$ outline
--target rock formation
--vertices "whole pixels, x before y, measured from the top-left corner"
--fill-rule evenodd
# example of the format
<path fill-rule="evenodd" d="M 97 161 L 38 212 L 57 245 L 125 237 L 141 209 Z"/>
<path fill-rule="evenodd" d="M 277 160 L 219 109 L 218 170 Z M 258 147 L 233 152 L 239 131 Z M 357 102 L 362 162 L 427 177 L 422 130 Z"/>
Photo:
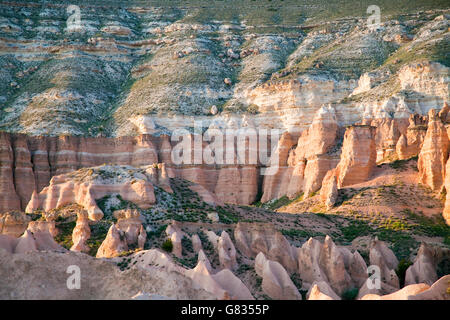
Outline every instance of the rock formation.
<path fill-rule="evenodd" d="M 375 134 L 375 127 L 363 125 L 355 125 L 347 128 L 345 133 L 340 162 L 337 167 L 338 183 L 338 188 L 363 182 L 369 178 L 375 165 L 376 161 Z"/>
<path fill-rule="evenodd" d="M 425 243 L 422 243 L 420 247 L 414 262 L 406 271 L 405 280 L 405 285 L 423 283 L 431 285 L 436 281 L 438 277 L 436 272 L 438 260 L 436 250 Z"/>
<path fill-rule="evenodd" d="M 448 225 L 450 226 L 450 162 L 448 159 L 447 161 L 445 171 L 446 173 L 444 182 L 444 186 L 446 191 L 446 196 L 445 203 L 443 211 L 443 217 L 447 224 Z"/>
<path fill-rule="evenodd" d="M 323 180 L 322 185 L 320 192 L 320 196 L 321 200 L 325 205 L 328 211 L 329 210 L 334 206 L 338 196 L 337 180 L 336 173 L 335 169 L 328 171 Z"/>
<path fill-rule="evenodd" d="M 409 297 L 412 296 L 419 294 L 429 289 L 431 287 L 430 286 L 426 284 L 420 283 L 421 284 L 416 284 L 408 285 L 401 289 L 390 294 L 381 296 L 376 294 L 368 294 L 363 296 L 360 300 L 408 300 Z"/>
<path fill-rule="evenodd" d="M 327 283 L 336 294 L 341 294 L 346 290 L 353 287 L 361 282 L 361 278 L 364 274 L 366 266 L 364 262 L 357 253 L 353 254 L 346 249 L 339 248 L 334 244 L 330 237 L 327 236 L 323 244 L 312 238 L 305 242 L 302 247 L 297 249 L 298 264 L 299 266 L 298 272 L 302 280 L 303 287 L 310 289 L 314 282 L 318 283 L 323 282 Z"/>
<path fill-rule="evenodd" d="M 88 169 L 84 169 L 72 173 L 56 176 L 51 179 L 49 186 L 44 188 L 38 195 L 34 195 L 26 209 L 27 213 L 41 208 L 46 211 L 72 203 L 76 203 L 82 206 L 88 211 L 89 219 L 96 221 L 103 217 L 103 213 L 97 205 L 95 200 L 104 197 L 105 195 L 117 193 L 125 200 L 135 203 L 143 209 L 149 208 L 155 201 L 153 186 L 147 179 L 145 175 L 138 172 L 130 171 L 133 167 L 105 166 Z"/>
<path fill-rule="evenodd" d="M 226 269 L 235 270 L 238 266 L 236 259 L 236 250 L 233 243 L 230 238 L 226 231 L 222 231 L 221 235 L 217 242 L 217 247 L 219 258 L 221 268 Z"/>
<path fill-rule="evenodd" d="M 107 258 L 114 257 L 125 251 L 128 251 L 128 247 L 127 242 L 125 238 L 124 232 L 118 230 L 114 223 L 112 224 L 109 230 L 105 239 L 100 246 L 95 257 L 100 258 Z"/>
<path fill-rule="evenodd" d="M 386 243 L 375 238 L 371 243 L 369 256 L 371 265 L 375 265 L 379 267 L 381 272 L 381 281 L 393 287 L 398 288 L 399 286 L 398 278 L 395 271 L 398 265 L 398 260 L 393 252 L 387 247 Z"/>
<path fill-rule="evenodd" d="M 265 255 L 261 252 L 256 256 L 255 263 L 255 268 L 256 272 L 262 279 L 262 289 L 267 295 L 273 299 L 282 300 L 301 300 L 302 298 L 300 294 L 290 278 L 289 275 L 280 263 L 266 259 Z"/>
<path fill-rule="evenodd" d="M 0 214 L 0 234 L 10 235 L 14 237 L 18 237 L 23 234 L 27 227 L 30 221 L 30 217 L 23 213 L 18 211 L 12 211 Z"/>
<path fill-rule="evenodd" d="M 399 160 L 408 159 L 418 155 L 422 147 L 425 137 L 427 129 L 427 120 L 425 116 L 421 116 L 417 114 L 412 114 L 409 118 L 409 125 L 406 131 L 406 134 L 402 134 L 398 140 L 396 144 L 396 152 Z"/>
<path fill-rule="evenodd" d="M 444 182 L 445 172 L 445 168 L 448 157 L 449 145 L 449 138 L 444 124 L 435 109 L 432 109 L 428 114 L 428 126 L 422 147 L 420 151 L 418 160 L 419 178 L 419 182 L 429 186 L 432 190 L 439 191 Z"/>
<path fill-rule="evenodd" d="M 284 236 L 271 225 L 267 224 L 247 223 L 239 222 L 236 227 L 234 233 L 234 237 L 236 242 L 236 246 L 240 251 L 240 252 L 249 257 L 255 257 L 260 251 L 265 255 L 267 259 L 279 262 L 288 272 L 294 272 L 297 268 L 297 263 L 292 252 L 291 246 Z"/>
<path fill-rule="evenodd" d="M 89 220 L 87 216 L 84 212 L 79 212 L 77 215 L 76 225 L 72 233 L 72 240 L 73 244 L 70 249 L 71 251 L 84 252 L 86 253 L 90 251 L 90 249 L 86 242 L 91 236 L 91 232 L 89 224 Z"/>
<path fill-rule="evenodd" d="M 449 290 L 450 282 L 450 275 L 445 275 L 438 280 L 428 289 L 414 295 L 408 296 L 408 300 L 450 300 L 450 294 Z"/>
<path fill-rule="evenodd" d="M 307 296 L 307 300 L 341 300 L 341 299 L 332 289 L 328 284 L 328 283 L 324 281 L 320 281 L 318 282 L 314 282 L 309 290 L 308 289 Z"/>

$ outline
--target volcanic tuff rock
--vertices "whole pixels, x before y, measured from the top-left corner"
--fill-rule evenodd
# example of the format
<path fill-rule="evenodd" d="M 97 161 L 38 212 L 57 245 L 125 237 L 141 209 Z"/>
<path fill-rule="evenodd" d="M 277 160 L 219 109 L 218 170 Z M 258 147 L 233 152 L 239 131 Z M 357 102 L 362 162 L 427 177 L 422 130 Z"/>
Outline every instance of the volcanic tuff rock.
<path fill-rule="evenodd" d="M 254 257 L 261 252 L 267 257 L 267 259 L 279 262 L 288 272 L 294 272 L 297 268 L 297 262 L 296 262 L 292 251 L 291 246 L 285 237 L 270 224 L 263 224 L 239 222 L 236 227 L 234 232 L 234 236 L 236 243 L 236 247 L 244 254 L 249 257 Z"/>
<path fill-rule="evenodd" d="M 443 185 L 445 174 L 445 166 L 448 158 L 449 146 L 449 138 L 444 124 L 438 115 L 437 110 L 433 109 L 428 113 L 428 126 L 426 135 L 424 139 L 423 145 L 419 154 L 418 164 L 419 174 L 419 181 L 424 184 L 428 185 L 432 190 L 439 190 Z"/>
<path fill-rule="evenodd" d="M 363 296 L 360 300 L 408 300 L 409 296 L 415 296 L 413 295 L 419 294 L 429 289 L 431 287 L 427 284 L 421 283 L 417 284 L 408 285 L 401 289 L 397 291 L 390 294 L 381 296 L 376 294 L 368 294 Z"/>
<path fill-rule="evenodd" d="M 31 212 L 41 208 L 46 211 L 72 203 L 76 203 L 82 206 L 88 211 L 89 219 L 94 220 L 98 220 L 103 217 L 103 213 L 94 201 L 103 197 L 108 194 L 119 193 L 123 199 L 136 203 L 139 206 L 145 209 L 155 202 L 155 196 L 153 190 L 153 186 L 146 176 L 146 175 L 140 172 L 133 172 L 132 167 L 109 166 L 102 166 L 53 177 L 50 182 L 49 186 L 44 188 L 39 194 L 34 196 L 27 207 L 25 212 Z"/>
<path fill-rule="evenodd" d="M 160 268 L 152 268 L 150 272 L 135 268 L 123 273 L 113 262 L 96 259 L 87 255 L 74 252 L 61 253 L 55 252 L 38 252 L 23 254 L 10 254 L 0 249 L 0 263 L 2 270 L 15 270 L 6 277 L 0 277 L 0 296 L 11 299 L 129 299 L 140 291 L 158 294 L 177 299 L 213 299 L 214 296 L 202 289 L 194 289 L 191 280 L 181 274 Z M 82 271 L 81 284 L 82 290 L 71 290 L 67 288 L 67 267 L 71 265 L 78 265 Z M 46 278 L 34 286 L 37 274 L 45 274 Z"/>
<path fill-rule="evenodd" d="M 369 258 L 370 256 L 370 264 L 377 266 L 380 270 L 381 282 L 393 288 L 398 289 L 399 287 L 399 280 L 397 275 L 395 271 L 398 265 L 398 260 L 393 252 L 387 247 L 386 243 L 375 238 L 372 242 L 371 240 Z"/>
<path fill-rule="evenodd" d="M 367 278 L 366 265 L 363 259 L 357 253 L 353 254 L 344 248 L 338 248 L 327 235 L 323 244 L 312 238 L 305 242 L 301 248 L 297 248 L 298 263 L 299 267 L 298 272 L 303 281 L 302 285 L 309 290 L 314 282 L 326 282 L 336 294 L 341 294 L 346 290 L 358 284 Z"/>
<path fill-rule="evenodd" d="M 10 235 L 14 237 L 18 237 L 23 234 L 27 227 L 30 220 L 30 217 L 25 214 L 21 212 L 15 211 L 6 212 L 0 215 L 0 234 Z"/>
<path fill-rule="evenodd" d="M 89 252 L 90 248 L 87 246 L 86 241 L 91 237 L 91 231 L 89 225 L 89 220 L 86 214 L 79 212 L 77 216 L 76 224 L 73 230 L 72 235 L 72 240 L 73 244 L 70 250 L 80 252 Z"/>
<path fill-rule="evenodd" d="M 345 133 L 340 162 L 337 167 L 338 183 L 339 188 L 350 185 L 366 181 L 369 177 L 375 165 L 376 161 L 375 132 L 375 127 L 362 125 L 358 126 L 356 125 L 348 127 Z"/>
<path fill-rule="evenodd" d="M 335 203 L 337 199 L 338 193 L 337 185 L 336 170 L 334 169 L 328 171 L 323 180 L 322 185 L 320 192 L 321 202 L 322 200 L 325 205 L 327 209 L 327 210 L 331 209 Z"/>
<path fill-rule="evenodd" d="M 286 271 L 280 263 L 266 259 L 265 255 L 261 252 L 255 257 L 255 271 L 262 279 L 262 289 L 267 295 L 273 299 L 282 300 L 300 300 L 303 299 Z"/>
<path fill-rule="evenodd" d="M 182 256 L 182 240 L 184 237 L 188 237 L 188 235 L 181 230 L 177 222 L 175 221 L 168 225 L 165 231 L 166 235 L 171 240 L 173 247 L 172 251 L 175 256 L 179 258 L 183 257 Z"/>
<path fill-rule="evenodd" d="M 405 285 L 420 283 L 425 283 L 431 286 L 438 278 L 436 271 L 437 266 L 441 258 L 439 252 L 436 248 L 431 247 L 425 243 L 422 243 L 413 264 L 406 270 L 405 281 Z"/>
<path fill-rule="evenodd" d="M 443 216 L 448 226 L 449 225 L 450 227 L 450 192 L 447 191 L 443 213 Z M 446 168 L 446 173 L 444 182 L 445 190 L 450 190 L 450 161 L 448 160 L 447 159 Z"/>
<path fill-rule="evenodd" d="M 107 258 L 114 257 L 118 255 L 123 252 L 128 251 L 128 247 L 124 232 L 118 229 L 115 224 L 112 224 L 108 231 L 107 235 L 98 249 L 96 256 L 98 258 Z"/>
<path fill-rule="evenodd" d="M 414 114 L 409 116 L 409 124 L 406 130 L 406 134 L 402 133 L 396 144 L 396 151 L 397 155 L 400 160 L 404 159 L 408 159 L 418 155 L 421 149 L 426 135 L 427 127 L 427 120 L 425 116 L 421 116 L 417 114 Z"/>
<path fill-rule="evenodd" d="M 445 275 L 432 284 L 429 289 L 421 292 L 415 295 L 408 297 L 408 300 L 450 300 L 450 294 L 448 289 L 450 284 L 450 275 Z"/>
<path fill-rule="evenodd" d="M 314 282 L 309 290 L 308 289 L 307 296 L 307 300 L 341 300 L 341 299 L 332 289 L 327 282 L 321 281 L 317 282 Z"/>

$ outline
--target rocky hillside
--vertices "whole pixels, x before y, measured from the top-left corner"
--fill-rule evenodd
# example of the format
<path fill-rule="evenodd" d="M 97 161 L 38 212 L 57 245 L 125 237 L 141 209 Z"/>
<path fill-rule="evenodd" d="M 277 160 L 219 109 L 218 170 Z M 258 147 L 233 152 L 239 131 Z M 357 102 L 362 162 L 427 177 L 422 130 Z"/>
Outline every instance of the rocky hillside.
<path fill-rule="evenodd" d="M 375 27 L 367 22 L 369 1 L 248 1 L 70 1 L 36 1 L 0 1 L 0 275 L 0 299 L 203 299 L 418 300 L 437 299 L 450 300 L 450 162 L 449 51 L 450 11 L 447 1 L 434 0 L 409 2 L 379 1 L 381 24 Z M 82 290 L 68 290 L 66 265 L 77 265 L 90 275 L 81 279 Z M 379 271 L 380 287 L 373 289 L 370 276 L 373 268 Z M 35 277 L 42 272 L 50 276 L 43 279 Z"/>
<path fill-rule="evenodd" d="M 191 1 L 170 5 L 159 2 L 138 1 L 118 2 L 73 1 L 72 5 L 79 5 L 80 25 L 71 25 L 75 12 L 69 11 L 66 3 L 30 1 L 0 3 L 0 63 L 2 70 L 0 88 L 0 128 L 8 131 L 39 135 L 129 135 L 159 129 L 189 126 L 189 116 L 203 119 L 208 123 L 215 121 L 227 122 L 230 116 L 240 124 L 243 115 L 250 115 L 258 127 L 275 127 L 291 131 L 304 129 L 311 123 L 314 112 L 324 103 L 332 103 L 337 112 L 340 124 L 349 124 L 366 117 L 402 117 L 411 112 L 425 113 L 433 107 L 441 106 L 448 96 L 448 72 L 449 58 L 448 9 L 445 1 L 418 1 L 398 7 L 390 1 L 381 1 L 381 26 L 373 31 L 367 24 L 367 5 L 362 1 L 341 3 L 301 2 L 295 1 L 269 2 L 256 6 L 251 1 L 211 2 Z M 423 73 L 416 63 L 424 61 L 435 63 Z"/>

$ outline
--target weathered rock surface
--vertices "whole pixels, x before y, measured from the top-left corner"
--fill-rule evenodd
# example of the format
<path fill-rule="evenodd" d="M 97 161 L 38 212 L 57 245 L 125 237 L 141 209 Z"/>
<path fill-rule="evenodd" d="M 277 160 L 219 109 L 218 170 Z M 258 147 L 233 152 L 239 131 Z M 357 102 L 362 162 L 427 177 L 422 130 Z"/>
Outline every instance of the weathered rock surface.
<path fill-rule="evenodd" d="M 233 270 L 237 268 L 238 266 L 236 259 L 236 250 L 234 245 L 230 238 L 230 237 L 226 231 L 222 231 L 221 235 L 217 243 L 217 248 L 219 256 L 219 260 L 221 268 L 226 269 Z"/>
<path fill-rule="evenodd" d="M 438 254 L 436 249 L 430 246 L 423 242 L 420 247 L 414 262 L 406 271 L 405 280 L 405 285 L 424 283 L 430 285 L 432 285 L 438 278 L 436 271 L 439 260 Z"/>
<path fill-rule="evenodd" d="M 386 295 L 380 296 L 376 294 L 368 294 L 362 297 L 360 300 L 408 300 L 409 297 L 412 296 L 419 294 L 429 289 L 431 287 L 427 284 L 419 283 L 421 284 L 414 284 L 408 285 L 401 289 L 390 294 Z"/>
<path fill-rule="evenodd" d="M 27 228 L 28 224 L 31 220 L 30 217 L 23 213 L 18 211 L 11 211 L 0 215 L 0 234 L 10 235 L 14 237 L 18 237 L 23 234 L 23 233 Z"/>
<path fill-rule="evenodd" d="M 308 291 L 307 294 L 307 300 L 341 300 L 341 299 L 325 281 L 320 281 L 318 282 L 314 282 L 311 287 Z"/>
<path fill-rule="evenodd" d="M 337 167 L 338 183 L 339 188 L 346 186 L 363 182 L 369 178 L 376 163 L 375 131 L 375 127 L 363 125 L 359 126 L 355 125 L 347 128 L 345 133 L 340 162 Z"/>
<path fill-rule="evenodd" d="M 415 295 L 408 296 L 408 300 L 450 300 L 450 294 L 449 290 L 450 282 L 450 275 L 445 275 L 435 282 L 430 288 Z"/>
<path fill-rule="evenodd" d="M 302 298 L 300 294 L 290 278 L 289 275 L 280 263 L 266 259 L 265 255 L 261 252 L 255 257 L 255 268 L 256 272 L 262 279 L 262 289 L 267 295 L 273 299 L 282 300 L 301 300 Z"/>
<path fill-rule="evenodd" d="M 440 190 L 444 182 L 445 172 L 445 168 L 448 157 L 449 145 L 449 138 L 444 124 L 438 115 L 437 110 L 433 109 L 428 113 L 428 126 L 422 147 L 420 151 L 418 160 L 419 182 L 429 186 L 434 191 Z"/>
<path fill-rule="evenodd" d="M 41 208 L 46 211 L 53 209 L 72 203 L 76 203 L 82 206 L 88 211 L 89 219 L 97 221 L 103 217 L 103 213 L 97 205 L 95 200 L 104 197 L 105 195 L 117 193 L 125 200 L 135 203 L 143 209 L 149 208 L 155 201 L 153 186 L 144 174 L 137 171 L 133 171 L 133 167 L 109 166 L 102 166 L 89 169 L 83 169 L 72 173 L 56 176 L 51 179 L 49 186 L 44 188 L 39 194 L 34 196 L 27 207 L 25 212 L 31 212 Z"/>
<path fill-rule="evenodd" d="M 320 192 L 320 196 L 321 200 L 325 205 L 328 211 L 329 210 L 334 206 L 338 196 L 337 180 L 336 173 L 336 169 L 328 171 L 323 180 L 322 185 Z"/>
<path fill-rule="evenodd" d="M 82 252 L 86 253 L 90 251 L 90 249 L 86 242 L 91 236 L 91 232 L 89 224 L 89 220 L 87 216 L 83 212 L 77 213 L 77 218 L 75 227 L 72 233 L 72 240 L 73 244 L 70 250 L 73 251 Z"/>
<path fill-rule="evenodd" d="M 447 224 L 448 225 L 450 226 L 450 177 L 450 161 L 448 160 L 447 159 L 446 168 L 446 173 L 444 183 L 445 188 L 446 192 L 446 196 L 445 203 L 443 211 L 443 217 Z"/>
<path fill-rule="evenodd" d="M 249 257 L 255 257 L 261 251 L 267 258 L 267 259 L 279 262 L 288 272 L 294 272 L 297 268 L 297 263 L 295 259 L 290 245 L 286 238 L 271 225 L 267 224 L 249 223 L 239 222 L 236 227 L 234 233 L 235 243 L 238 250 L 245 255 Z"/>
<path fill-rule="evenodd" d="M 359 258 L 356 252 L 354 255 L 339 248 L 334 244 L 330 237 L 327 236 L 323 244 L 312 238 L 305 242 L 302 247 L 297 249 L 297 255 L 299 268 L 298 272 L 303 281 L 302 285 L 309 290 L 314 282 L 326 282 L 337 294 L 341 294 L 346 290 L 353 287 L 361 281 L 361 277 L 365 270 L 365 264 L 363 260 Z M 349 273 L 350 270 L 355 279 L 353 280 Z"/>
<path fill-rule="evenodd" d="M 408 159 L 418 155 L 421 149 L 426 135 L 427 129 L 427 121 L 426 117 L 416 114 L 412 114 L 409 118 L 409 125 L 406 131 L 406 134 L 402 134 L 398 140 L 396 144 L 396 152 L 399 160 Z"/>
<path fill-rule="evenodd" d="M 184 237 L 188 237 L 186 233 L 185 233 L 180 229 L 179 224 L 175 221 L 174 221 L 166 228 L 165 232 L 168 237 L 171 241 L 173 246 L 172 252 L 176 257 L 181 258 L 182 256 L 182 238 Z"/>
<path fill-rule="evenodd" d="M 105 239 L 100 246 L 95 257 L 100 258 L 109 258 L 114 257 L 120 254 L 120 253 L 128 250 L 128 247 L 124 232 L 119 230 L 113 223 L 108 231 L 107 235 Z"/>
<path fill-rule="evenodd" d="M 202 289 L 193 289 L 192 280 L 181 274 L 161 268 L 153 267 L 148 271 L 135 268 L 133 270 L 122 272 L 113 262 L 96 259 L 85 254 L 70 251 L 65 253 L 53 252 L 34 252 L 23 254 L 10 254 L 0 249 L 0 273 L 9 275 L 0 279 L 0 298 L 5 299 L 72 299 L 76 300 L 93 299 L 129 299 L 139 292 L 143 292 L 161 295 L 175 299 L 214 299 L 214 296 Z M 80 285 L 80 290 L 72 290 L 67 288 L 67 279 L 69 275 L 66 268 L 72 264 L 80 267 L 82 273 Z M 35 278 L 40 274 L 45 274 L 45 277 Z"/>
<path fill-rule="evenodd" d="M 370 264 L 379 267 L 380 271 L 381 282 L 393 288 L 399 289 L 399 280 L 397 275 L 395 271 L 398 265 L 398 260 L 393 252 L 387 247 L 386 243 L 375 238 L 371 243 L 369 256 L 370 260 Z"/>

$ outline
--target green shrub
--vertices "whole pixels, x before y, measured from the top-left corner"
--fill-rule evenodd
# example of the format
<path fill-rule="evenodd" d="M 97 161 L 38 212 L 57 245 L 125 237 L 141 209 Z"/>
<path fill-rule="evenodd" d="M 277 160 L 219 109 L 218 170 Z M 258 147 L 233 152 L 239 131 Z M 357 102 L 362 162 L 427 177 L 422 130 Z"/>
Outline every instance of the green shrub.
<path fill-rule="evenodd" d="M 342 297 L 343 300 L 355 300 L 358 295 L 359 291 L 359 289 L 357 288 L 350 288 L 343 292 Z"/>
<path fill-rule="evenodd" d="M 403 260 L 400 260 L 396 270 L 395 271 L 399 279 L 400 287 L 403 287 L 405 279 L 406 271 L 411 264 L 412 266 L 412 262 L 406 259 L 401 259 Z"/>
<path fill-rule="evenodd" d="M 162 249 L 167 252 L 172 252 L 173 248 L 173 244 L 171 240 L 172 239 L 167 239 L 162 245 Z"/>

